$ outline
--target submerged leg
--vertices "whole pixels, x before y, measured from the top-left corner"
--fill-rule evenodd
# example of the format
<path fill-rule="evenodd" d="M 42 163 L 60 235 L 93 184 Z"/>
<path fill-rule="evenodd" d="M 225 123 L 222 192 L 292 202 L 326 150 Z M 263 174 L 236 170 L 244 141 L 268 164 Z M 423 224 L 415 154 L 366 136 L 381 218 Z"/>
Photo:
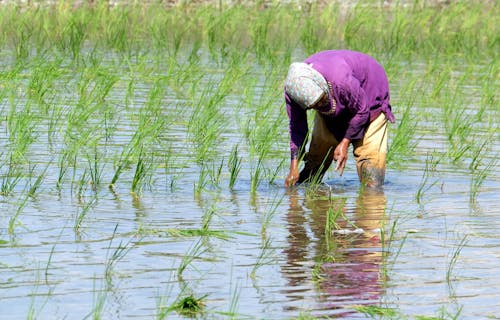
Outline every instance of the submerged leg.
<path fill-rule="evenodd" d="M 323 176 L 333 161 L 333 152 L 338 143 L 331 132 L 329 131 L 323 118 L 317 113 L 315 115 L 314 124 L 311 141 L 308 152 L 305 157 L 305 164 L 304 168 L 300 173 L 298 183 L 307 182 L 319 182 L 322 180 Z"/>
<path fill-rule="evenodd" d="M 380 114 L 374 121 L 370 123 L 363 138 L 358 140 L 353 140 L 354 154 L 358 175 L 361 183 L 371 187 L 378 187 L 384 184 L 386 165 L 387 143 L 387 120 L 384 114 Z"/>

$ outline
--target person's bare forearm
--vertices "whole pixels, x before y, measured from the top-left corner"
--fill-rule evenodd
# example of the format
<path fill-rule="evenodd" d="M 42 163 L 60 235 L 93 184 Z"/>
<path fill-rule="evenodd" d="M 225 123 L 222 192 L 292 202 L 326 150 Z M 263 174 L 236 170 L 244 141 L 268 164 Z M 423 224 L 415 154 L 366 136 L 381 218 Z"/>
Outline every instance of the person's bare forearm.
<path fill-rule="evenodd" d="M 288 187 L 295 185 L 299 178 L 298 161 L 298 159 L 294 158 L 296 159 L 292 159 L 290 163 L 290 170 L 288 176 L 285 181 L 285 186 Z"/>
<path fill-rule="evenodd" d="M 340 175 L 342 175 L 348 158 L 347 153 L 348 148 L 351 141 L 350 139 L 346 138 L 344 138 L 339 144 L 336 148 L 334 152 L 334 160 L 337 161 L 336 168 L 335 166 L 335 171 L 338 171 Z"/>

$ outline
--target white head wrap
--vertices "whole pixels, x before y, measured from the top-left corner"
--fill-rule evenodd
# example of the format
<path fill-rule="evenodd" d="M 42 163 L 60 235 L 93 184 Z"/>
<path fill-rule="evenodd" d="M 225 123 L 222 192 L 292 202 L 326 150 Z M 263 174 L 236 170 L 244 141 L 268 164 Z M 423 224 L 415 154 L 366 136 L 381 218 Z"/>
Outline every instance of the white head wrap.
<path fill-rule="evenodd" d="M 301 62 L 293 62 L 290 66 L 285 82 L 285 90 L 291 99 L 298 103 L 302 108 L 306 109 L 312 106 L 321 98 L 324 93 L 328 93 L 328 86 L 327 82 L 323 76 L 309 65 Z"/>

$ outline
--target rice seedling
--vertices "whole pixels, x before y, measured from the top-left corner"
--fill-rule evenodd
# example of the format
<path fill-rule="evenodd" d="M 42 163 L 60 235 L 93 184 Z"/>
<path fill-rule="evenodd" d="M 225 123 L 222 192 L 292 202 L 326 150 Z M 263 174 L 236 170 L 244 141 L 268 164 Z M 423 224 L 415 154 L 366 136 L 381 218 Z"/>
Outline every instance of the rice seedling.
<path fill-rule="evenodd" d="M 424 196 L 424 193 L 434 186 L 438 181 L 439 180 L 436 180 L 429 184 L 428 182 L 429 180 L 429 176 L 431 172 L 431 167 L 435 167 L 436 166 L 431 164 L 434 162 L 433 156 L 428 154 L 426 160 L 426 165 L 422 175 L 422 178 L 419 186 L 418 187 L 415 197 L 416 202 L 420 205 L 422 205 L 422 201 Z"/>
<path fill-rule="evenodd" d="M 75 220 L 73 228 L 78 235 L 81 231 L 81 229 L 83 221 L 91 209 L 95 206 L 97 202 L 96 198 L 93 198 L 92 200 L 85 204 L 81 207 L 78 208 L 78 211 L 75 217 Z"/>
<path fill-rule="evenodd" d="M 200 239 L 200 240 L 193 244 L 186 254 L 184 254 L 179 265 L 177 269 L 177 276 L 180 282 L 181 281 L 183 280 L 183 274 L 186 269 L 189 265 L 191 265 L 194 260 L 200 259 L 201 256 L 208 251 L 208 250 Z"/>
<path fill-rule="evenodd" d="M 242 158 L 238 156 L 238 145 L 233 146 L 233 147 L 229 157 L 228 164 L 228 168 L 230 173 L 229 184 L 229 189 L 234 189 L 234 186 L 236 182 L 241 169 Z"/>
<path fill-rule="evenodd" d="M 35 128 L 38 120 L 31 108 L 30 104 L 28 103 L 19 111 L 16 105 L 13 101 L 11 107 L 7 120 L 7 126 L 9 133 L 9 137 L 11 149 L 12 161 L 18 163 L 26 162 L 26 155 L 30 146 L 38 139 L 38 134 Z"/>
<path fill-rule="evenodd" d="M 483 143 L 478 144 L 474 144 L 473 149 L 471 161 L 469 165 L 470 174 L 471 178 L 470 181 L 469 204 L 476 204 L 476 199 L 482 185 L 498 162 L 498 157 L 494 156 L 488 159 L 485 159 L 485 155 L 488 148 L 489 143 L 493 137 L 489 135 L 484 139 Z"/>
<path fill-rule="evenodd" d="M 180 299 L 172 305 L 169 309 L 174 311 L 181 315 L 193 317 L 199 315 L 203 313 L 205 308 L 205 303 L 204 301 L 207 295 L 202 296 L 197 298 L 193 295 L 189 295 Z"/>
<path fill-rule="evenodd" d="M 0 195 L 8 195 L 12 194 L 15 188 L 22 179 L 23 176 L 21 171 L 13 160 L 12 153 L 9 157 L 9 161 L 7 170 L 3 175 L 1 184 L 0 189 Z"/>
<path fill-rule="evenodd" d="M 84 317 L 85 319 L 90 318 L 94 320 L 99 320 L 103 318 L 103 313 L 108 297 L 108 292 L 106 289 L 100 288 L 96 288 L 96 280 L 94 280 L 93 295 L 93 306 L 91 311 Z"/>
<path fill-rule="evenodd" d="M 107 249 L 105 268 L 105 273 L 104 271 L 106 282 L 108 287 L 111 285 L 113 276 L 115 272 L 115 268 L 116 264 L 122 260 L 132 249 L 131 240 L 125 243 L 120 241 L 116 248 L 112 249 L 112 244 L 115 238 L 118 227 L 118 225 L 116 225 L 113 231 L 112 237 L 111 237 L 109 245 Z"/>
<path fill-rule="evenodd" d="M 15 228 L 19 223 L 18 219 L 23 210 L 27 204 L 29 199 L 29 194 L 26 194 L 19 204 L 14 214 L 10 217 L 8 227 L 8 232 L 10 236 L 14 235 Z"/>
<path fill-rule="evenodd" d="M 265 238 L 261 246 L 259 254 L 255 263 L 250 273 L 250 277 L 255 280 L 257 273 L 258 269 L 265 265 L 267 265 L 276 261 L 275 253 L 275 249 L 272 246 L 272 239 L 270 238 Z"/>
<path fill-rule="evenodd" d="M 88 169 L 90 176 L 91 181 L 90 182 L 94 191 L 97 191 L 97 187 L 101 184 L 101 180 L 104 169 L 104 164 L 100 164 L 100 156 L 96 146 L 94 147 L 93 158 L 91 155 L 87 156 L 88 165 Z"/>
<path fill-rule="evenodd" d="M 263 238 L 266 237 L 266 232 L 268 228 L 271 221 L 277 212 L 284 199 L 284 194 L 280 195 L 276 194 L 272 199 L 269 204 L 265 209 L 263 215 L 262 213 L 261 231 L 261 235 Z"/>
<path fill-rule="evenodd" d="M 30 186 L 28 192 L 28 193 L 31 197 L 35 196 L 36 193 L 42 184 L 45 177 L 47 173 L 47 170 L 51 167 L 51 163 L 49 163 L 45 168 L 43 172 L 38 175 L 33 183 L 32 184 L 30 180 Z M 31 170 L 30 177 L 32 177 L 36 168 L 36 164 Z"/>
<path fill-rule="evenodd" d="M 396 166 L 400 166 L 405 159 L 411 158 L 417 143 L 414 138 L 418 124 L 418 117 L 416 118 L 411 112 L 415 107 L 417 92 L 421 90 L 415 88 L 416 82 L 414 81 L 409 84 L 409 89 L 403 89 L 402 96 L 409 100 L 402 100 L 400 104 L 404 107 L 402 114 L 398 120 L 398 125 L 393 135 L 387 155 L 387 163 Z"/>
<path fill-rule="evenodd" d="M 339 230 L 341 226 L 337 222 L 339 218 L 347 219 L 343 211 L 344 206 L 345 208 L 346 199 L 340 199 L 340 203 L 336 202 L 331 206 L 328 209 L 326 213 L 326 218 L 324 230 L 327 247 L 329 247 L 330 242 L 335 230 Z"/>
<path fill-rule="evenodd" d="M 141 193 L 144 187 L 149 184 L 152 177 L 153 161 L 146 158 L 143 154 L 143 149 L 141 149 L 137 162 L 133 178 L 132 180 L 131 191 L 133 194 L 137 194 Z M 149 156 L 152 158 L 152 155 Z"/>
<path fill-rule="evenodd" d="M 451 282 L 454 269 L 458 261 L 461 252 L 468 242 L 467 235 L 466 234 L 461 240 L 454 251 L 449 261 L 446 273 L 446 281 L 449 287 L 451 288 L 452 286 Z"/>
<path fill-rule="evenodd" d="M 363 306 L 355 306 L 354 309 L 359 312 L 363 314 L 372 318 L 380 318 L 384 319 L 385 318 L 392 319 L 396 317 L 400 317 L 402 315 L 394 309 L 392 308 L 383 307 L 372 305 L 365 305 Z"/>
<path fill-rule="evenodd" d="M 250 191 L 252 195 L 255 195 L 256 193 L 261 180 L 263 168 L 263 161 L 262 157 L 259 157 L 258 161 L 257 159 L 257 164 L 255 165 L 252 163 L 251 175 L 250 180 Z"/>

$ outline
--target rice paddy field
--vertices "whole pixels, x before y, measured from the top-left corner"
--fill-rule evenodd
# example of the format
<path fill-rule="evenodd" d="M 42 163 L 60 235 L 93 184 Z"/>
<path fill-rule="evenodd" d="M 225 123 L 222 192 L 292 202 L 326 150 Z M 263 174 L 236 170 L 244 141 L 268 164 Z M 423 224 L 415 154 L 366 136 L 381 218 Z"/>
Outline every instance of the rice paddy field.
<path fill-rule="evenodd" d="M 58 2 L 50 4 L 34 1 L 0 5 L 0 319 L 500 319 L 500 263 L 499 87 L 499 4 L 495 1 L 465 1 L 454 3 L 360 1 L 355 3 L 261 2 L 242 4 L 186 2 L 167 6 L 161 3 Z M 342 178 L 330 169 L 321 184 L 284 188 L 289 164 L 288 123 L 283 96 L 283 80 L 290 63 L 324 49 L 351 49 L 371 54 L 387 69 L 396 123 L 390 126 L 386 184 L 381 191 L 360 186 L 351 155 Z"/>

